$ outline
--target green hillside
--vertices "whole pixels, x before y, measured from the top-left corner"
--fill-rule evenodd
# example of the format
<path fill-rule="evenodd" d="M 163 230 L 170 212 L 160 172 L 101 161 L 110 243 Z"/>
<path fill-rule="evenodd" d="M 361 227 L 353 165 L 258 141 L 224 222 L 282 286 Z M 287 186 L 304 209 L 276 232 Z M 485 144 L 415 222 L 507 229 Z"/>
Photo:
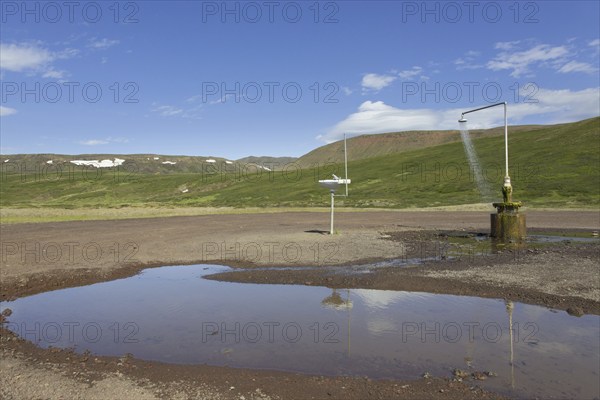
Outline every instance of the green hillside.
<path fill-rule="evenodd" d="M 274 170 L 279 170 L 284 169 L 286 165 L 297 162 L 297 157 L 281 157 L 259 156 L 249 156 L 239 159 L 237 159 L 236 162 L 242 164 L 254 164 L 262 166 Z"/>
<path fill-rule="evenodd" d="M 347 142 L 348 148 L 348 159 L 352 161 L 410 151 L 461 141 L 460 132 L 456 130 L 444 130 L 440 131 L 412 131 L 365 135 L 349 138 Z M 343 141 L 338 141 L 317 148 L 299 158 L 296 162 L 303 167 L 309 167 L 323 162 L 338 161 L 343 153 Z M 470 132 L 472 139 L 497 136 L 504 134 L 504 126 L 488 129 L 477 129 Z M 538 125 L 530 125 L 528 126 L 510 126 L 511 133 L 515 133 L 540 129 L 545 127 Z"/>
<path fill-rule="evenodd" d="M 145 205 L 234 207 L 327 206 L 329 201 L 328 191 L 318 186 L 318 179 L 330 178 L 332 173 L 343 176 L 343 164 L 330 164 L 325 161 L 311 168 L 300 169 L 293 163 L 285 171 L 270 171 L 247 168 L 239 164 L 221 170 L 216 163 L 214 169 L 191 173 L 147 174 L 136 172 L 117 173 L 114 168 L 99 170 L 99 176 L 43 176 L 34 172 L 25 175 L 3 171 L 0 192 L 1 207 L 49 207 L 68 208 L 91 207 L 122 207 L 130 205 Z M 510 173 L 514 188 L 514 197 L 529 206 L 548 207 L 596 207 L 600 205 L 600 117 L 574 123 L 517 130 L 509 129 Z M 393 154 L 349 162 L 350 198 L 338 198 L 339 206 L 405 208 L 476 203 L 492 199 L 482 199 L 473 180 L 461 142 L 452 142 Z M 499 200 L 504 166 L 504 137 L 495 134 L 474 138 L 474 144 L 492 189 Z M 349 154 L 355 150 L 349 145 Z"/>
<path fill-rule="evenodd" d="M 96 174 L 96 169 L 92 166 L 85 168 L 72 163 L 77 160 L 95 160 L 99 161 L 106 160 L 113 161 L 119 159 L 124 161 L 119 170 L 124 173 L 133 174 L 161 174 L 184 173 L 198 173 L 211 167 L 207 160 L 214 160 L 214 164 L 222 164 L 227 163 L 236 164 L 236 162 L 224 159 L 222 157 L 202 156 L 166 155 L 154 154 L 85 154 L 75 155 L 53 154 L 13 154 L 11 155 L 2 155 L 0 166 L 4 175 L 19 173 L 34 174 L 56 175 L 62 173 L 66 175 L 70 173 L 73 174 L 84 173 L 90 176 Z"/>

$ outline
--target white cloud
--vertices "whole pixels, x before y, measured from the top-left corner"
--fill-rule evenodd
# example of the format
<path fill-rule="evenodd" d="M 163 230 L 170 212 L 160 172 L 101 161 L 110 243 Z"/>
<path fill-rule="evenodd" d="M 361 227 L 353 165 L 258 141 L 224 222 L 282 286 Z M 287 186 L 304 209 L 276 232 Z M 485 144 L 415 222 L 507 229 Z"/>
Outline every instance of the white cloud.
<path fill-rule="evenodd" d="M 476 69 L 483 68 L 483 65 L 479 64 L 476 62 L 474 57 L 472 56 L 467 55 L 465 56 L 454 60 L 454 64 L 456 65 L 456 69 L 459 70 L 472 69 Z"/>
<path fill-rule="evenodd" d="M 457 108 L 437 110 L 425 108 L 417 109 L 404 109 L 391 106 L 379 101 L 366 101 L 359 106 L 357 111 L 338 123 L 325 134 L 317 138 L 326 142 L 330 142 L 341 139 L 344 133 L 349 134 L 367 134 L 414 130 L 433 130 L 458 129 L 457 121 L 461 113 L 469 108 Z M 535 103 L 521 103 L 508 105 L 509 124 L 515 124 L 527 117 L 534 117 L 538 123 L 549 124 L 575 121 L 600 115 L 600 88 L 591 88 L 578 91 L 564 90 L 549 90 L 540 88 L 534 97 L 539 102 Z M 469 128 L 474 129 L 490 128 L 503 125 L 503 112 L 494 108 L 475 113 L 469 120 Z"/>
<path fill-rule="evenodd" d="M 96 49 L 106 49 L 115 45 L 119 44 L 121 42 L 118 40 L 113 40 L 106 38 L 99 39 L 95 38 L 92 38 L 87 46 Z"/>
<path fill-rule="evenodd" d="M 0 43 L 0 69 L 15 72 L 28 72 L 41 73 L 44 78 L 51 78 L 60 79 L 65 75 L 65 71 L 58 70 L 52 67 L 51 63 L 56 60 L 61 59 L 67 59 L 76 56 L 79 52 L 77 49 L 67 48 L 60 51 L 51 51 L 36 44 L 27 43 L 13 44 Z"/>
<path fill-rule="evenodd" d="M 533 65 L 546 62 L 559 61 L 564 60 L 569 53 L 567 46 L 557 46 L 553 47 L 546 44 L 540 44 L 528 50 L 515 52 L 505 51 L 501 52 L 492 60 L 487 63 L 487 68 L 495 71 L 500 70 L 512 70 L 510 75 L 514 77 L 519 77 L 522 75 L 530 72 L 529 67 Z"/>
<path fill-rule="evenodd" d="M 0 117 L 4 117 L 12 115 L 18 112 L 17 111 L 17 110 L 13 108 L 2 106 L 0 106 Z"/>
<path fill-rule="evenodd" d="M 483 68 L 484 66 L 478 63 L 476 59 L 482 54 L 478 51 L 468 50 L 463 57 L 460 57 L 453 62 L 456 66 L 456 70 L 475 69 Z"/>
<path fill-rule="evenodd" d="M 600 39 L 597 39 L 593 40 L 589 42 L 588 43 L 589 46 L 596 47 L 600 47 Z"/>
<path fill-rule="evenodd" d="M 413 66 L 411 69 L 407 70 L 400 71 L 398 74 L 399 77 L 403 79 L 410 79 L 415 77 L 421 75 L 423 71 L 422 67 L 418 66 Z"/>
<path fill-rule="evenodd" d="M 579 72 L 589 73 L 591 74 L 595 73 L 599 70 L 591 65 L 591 64 L 573 61 L 571 61 L 559 68 L 558 72 L 562 73 Z"/>
<path fill-rule="evenodd" d="M 112 137 L 108 137 L 104 139 L 91 139 L 78 142 L 79 144 L 88 146 L 92 146 L 103 145 L 111 143 L 125 143 L 129 142 L 129 138 L 119 137 L 114 138 Z"/>
<path fill-rule="evenodd" d="M 153 111 L 158 113 L 159 115 L 164 116 L 174 116 L 183 113 L 183 110 L 174 106 L 168 105 L 161 105 L 163 106 L 158 106 L 153 109 Z"/>
<path fill-rule="evenodd" d="M 67 48 L 60 51 L 54 52 L 53 53 L 54 58 L 59 59 L 68 59 L 74 57 L 79 54 L 79 50 L 72 48 Z"/>
<path fill-rule="evenodd" d="M 590 88 L 577 91 L 572 91 L 567 89 L 557 90 L 544 89 L 540 88 L 538 92 L 534 97 L 538 99 L 539 103 L 521 103 L 511 107 L 511 114 L 516 118 L 521 118 L 531 115 L 542 114 L 546 114 L 552 123 L 567 122 L 591 117 L 599 115 L 600 111 L 600 88 Z"/>
<path fill-rule="evenodd" d="M 81 141 L 78 143 L 84 145 L 88 146 L 92 146 L 108 144 L 109 142 L 105 140 L 97 139 L 91 139 L 89 140 Z"/>
<path fill-rule="evenodd" d="M 454 61 L 454 63 L 456 66 L 457 70 L 474 69 L 478 69 L 483 68 L 483 65 L 475 63 L 471 60 L 463 58 L 459 58 Z"/>
<path fill-rule="evenodd" d="M 233 93 L 227 93 L 214 100 L 212 100 L 208 102 L 209 105 L 222 104 L 228 103 L 229 99 L 229 103 L 234 102 L 239 103 L 243 98 L 241 95 Z"/>
<path fill-rule="evenodd" d="M 202 95 L 194 95 L 190 97 L 185 100 L 185 101 L 190 103 L 194 102 L 202 97 Z"/>
<path fill-rule="evenodd" d="M 396 80 L 396 76 L 384 75 L 380 75 L 373 73 L 368 73 L 363 76 L 361 85 L 362 85 L 363 90 L 373 90 L 377 91 L 389 86 L 392 82 Z"/>
<path fill-rule="evenodd" d="M 40 68 L 51 62 L 55 58 L 49 50 L 29 44 L 8 44 L 0 43 L 0 68 L 8 71 L 19 72 L 29 69 L 35 70 Z"/>
<path fill-rule="evenodd" d="M 390 106 L 381 101 L 365 101 L 359 107 L 358 111 L 350 115 L 345 119 L 337 124 L 325 135 L 320 138 L 328 142 L 337 140 L 342 137 L 344 133 L 351 134 L 378 133 L 389 132 L 403 130 L 427 129 L 441 122 L 439 118 L 439 114 L 432 110 L 426 109 L 401 109 Z"/>
<path fill-rule="evenodd" d="M 112 138 L 114 137 L 109 137 L 105 139 L 110 142 L 121 143 L 128 143 L 129 141 L 129 139 L 124 137 L 118 137 Z"/>
<path fill-rule="evenodd" d="M 65 71 L 60 71 L 52 69 L 51 69 L 47 71 L 41 76 L 44 78 L 62 79 L 64 77 L 65 73 Z"/>
<path fill-rule="evenodd" d="M 506 42 L 498 42 L 495 44 L 495 48 L 498 49 L 507 51 L 512 49 L 521 42 L 519 41 L 510 41 Z"/>
<path fill-rule="evenodd" d="M 205 105 L 201 104 L 191 107 L 185 109 L 170 105 L 158 105 L 155 103 L 153 103 L 154 108 L 151 110 L 161 116 L 166 117 L 179 117 L 189 119 L 202 119 L 200 112 Z M 186 102 L 193 102 L 195 96 L 187 99 Z"/>
<path fill-rule="evenodd" d="M 352 94 L 354 92 L 348 87 L 344 86 L 341 88 L 345 95 L 348 96 Z"/>

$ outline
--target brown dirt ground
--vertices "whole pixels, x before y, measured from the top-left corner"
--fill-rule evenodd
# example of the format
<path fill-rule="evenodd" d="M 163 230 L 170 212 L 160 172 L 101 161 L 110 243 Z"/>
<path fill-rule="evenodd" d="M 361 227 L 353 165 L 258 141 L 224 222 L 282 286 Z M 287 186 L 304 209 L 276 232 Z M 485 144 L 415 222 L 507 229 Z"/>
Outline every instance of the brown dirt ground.
<path fill-rule="evenodd" d="M 489 212 L 400 212 L 338 213 L 336 221 L 337 235 L 326 235 L 327 214 L 306 212 L 269 214 L 216 215 L 126 220 L 0 225 L 2 248 L 0 297 L 5 300 L 45 291 L 133 275 L 145 267 L 199 263 L 215 263 L 235 266 L 235 271 L 212 278 L 234 281 L 320 285 L 334 287 L 389 289 L 495 297 L 565 309 L 574 314 L 591 313 L 600 315 L 599 245 L 573 243 L 479 255 L 449 261 L 434 253 L 436 260 L 408 268 L 380 268 L 368 274 L 332 274 L 325 266 L 357 264 L 361 262 L 419 256 L 419 248 L 447 240 L 444 232 L 488 232 Z M 16 338 L 8 331 L 2 329 L 0 345 L 1 360 L 0 397 L 5 398 L 198 398 L 250 399 L 255 398 L 496 398 L 494 394 L 484 392 L 466 382 L 453 382 L 443 377 L 404 382 L 396 381 L 374 381 L 362 378 L 322 377 L 270 371 L 261 371 L 205 366 L 180 366 L 137 360 L 74 354 L 68 350 L 42 349 Z M 570 231 L 589 236 L 600 228 L 600 213 L 596 211 L 531 211 L 527 213 L 527 226 L 534 231 Z M 265 266 L 316 266 L 307 270 L 290 269 L 277 271 L 256 269 Z"/>

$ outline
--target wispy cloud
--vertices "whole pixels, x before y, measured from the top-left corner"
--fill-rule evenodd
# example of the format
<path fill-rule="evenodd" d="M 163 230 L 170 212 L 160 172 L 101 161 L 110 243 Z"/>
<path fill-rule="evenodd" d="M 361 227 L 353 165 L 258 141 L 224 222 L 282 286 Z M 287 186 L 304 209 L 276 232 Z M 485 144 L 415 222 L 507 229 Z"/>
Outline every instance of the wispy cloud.
<path fill-rule="evenodd" d="M 130 139 L 123 137 L 106 137 L 108 138 L 100 139 L 92 139 L 80 141 L 78 143 L 82 145 L 89 146 L 94 146 L 103 145 L 111 143 L 128 143 Z"/>
<path fill-rule="evenodd" d="M 109 142 L 105 140 L 95 139 L 92 139 L 88 140 L 81 141 L 78 143 L 84 145 L 89 146 L 94 146 L 108 144 Z"/>
<path fill-rule="evenodd" d="M 96 38 L 92 38 L 89 42 L 88 47 L 101 50 L 110 48 L 111 47 L 120 43 L 120 41 L 115 39 L 111 39 L 105 38 L 100 39 Z"/>
<path fill-rule="evenodd" d="M 363 91 L 378 91 L 388 86 L 397 79 L 395 76 L 387 75 L 381 75 L 373 73 L 368 73 L 363 76 L 361 84 Z"/>
<path fill-rule="evenodd" d="M 179 117 L 189 119 L 201 119 L 200 112 L 204 105 L 200 104 L 192 107 L 185 108 L 181 108 L 176 106 L 170 105 L 160 105 L 153 103 L 152 112 L 156 113 L 161 116 L 166 117 Z M 195 101 L 196 96 L 192 96 L 185 101 L 187 102 L 191 102 Z"/>
<path fill-rule="evenodd" d="M 595 47 L 600 47 L 600 39 L 595 39 L 588 42 L 589 47 L 590 46 Z"/>
<path fill-rule="evenodd" d="M 595 67 L 588 63 L 573 61 L 571 61 L 559 68 L 558 72 L 562 73 L 579 72 L 593 74 L 598 72 L 598 68 Z"/>
<path fill-rule="evenodd" d="M 458 58 L 453 62 L 457 70 L 479 69 L 485 67 L 476 60 L 480 56 L 480 52 L 469 50 L 463 56 Z"/>
<path fill-rule="evenodd" d="M 366 101 L 361 104 L 356 112 L 349 115 L 324 134 L 317 138 L 329 142 L 341 139 L 344 133 L 351 134 L 366 134 L 414 130 L 424 130 L 457 129 L 457 119 L 464 110 L 456 108 L 437 110 L 427 108 L 415 109 L 405 109 L 392 106 L 380 101 Z M 564 90 L 552 90 L 540 88 L 536 95 L 537 103 L 520 103 L 509 106 L 509 123 L 514 124 L 527 117 L 538 117 L 545 123 L 558 123 L 574 121 L 599 115 L 600 105 L 600 88 L 591 88 L 578 91 Z M 469 123 L 470 128 L 479 129 L 503 125 L 503 113 L 493 109 L 480 111 Z"/>
<path fill-rule="evenodd" d="M 108 137 L 106 140 L 110 141 L 108 142 L 121 143 L 128 143 L 129 141 L 129 139 L 125 137 Z"/>
<path fill-rule="evenodd" d="M 42 77 L 45 78 L 60 79 L 64 78 L 64 77 L 66 73 L 65 71 L 51 69 L 43 73 Z"/>
<path fill-rule="evenodd" d="M 170 105 L 163 105 L 159 106 L 156 106 L 151 110 L 155 112 L 162 116 L 173 116 L 177 115 L 182 114 L 184 110 Z"/>
<path fill-rule="evenodd" d="M 497 42 L 495 45 L 495 49 L 498 49 L 507 51 L 512 49 L 522 41 L 517 41 Z"/>
<path fill-rule="evenodd" d="M 527 50 L 521 51 L 505 51 L 501 52 L 493 59 L 486 64 L 487 68 L 495 71 L 502 70 L 511 70 L 510 75 L 517 78 L 525 74 L 530 73 L 530 67 L 539 65 L 543 63 L 552 62 L 564 63 L 569 52 L 567 46 L 551 46 L 547 44 L 539 44 Z"/>
<path fill-rule="evenodd" d="M 2 106 L 0 106 L 0 117 L 6 117 L 17 113 L 17 110 L 13 108 Z"/>
<path fill-rule="evenodd" d="M 202 95 L 198 94 L 199 95 L 195 95 L 191 96 L 185 100 L 186 102 L 191 103 L 195 102 L 199 99 L 202 98 Z"/>
<path fill-rule="evenodd" d="M 586 62 L 579 61 L 574 59 L 577 55 L 582 53 L 582 50 L 577 48 L 574 38 L 567 40 L 568 45 L 554 46 L 546 44 L 532 44 L 533 40 L 524 41 L 532 46 L 528 49 L 518 48 L 522 41 L 504 42 L 496 43 L 495 48 L 503 50 L 486 64 L 487 68 L 493 70 L 511 70 L 510 76 L 519 77 L 523 75 L 533 75 L 535 68 L 544 67 L 552 69 L 559 73 L 584 73 L 593 74 L 598 72 L 598 67 Z M 596 39 L 588 42 L 588 45 L 594 47 L 600 46 L 600 40 Z M 583 52 L 589 52 L 586 48 Z"/>
<path fill-rule="evenodd" d="M 422 75 L 423 71 L 423 68 L 419 66 L 413 66 L 411 69 L 405 70 L 398 72 L 398 76 L 403 79 L 411 79 Z"/>
<path fill-rule="evenodd" d="M 600 39 L 595 39 L 587 42 L 589 48 L 590 47 L 593 49 L 590 53 L 588 48 L 586 50 L 590 55 L 593 58 L 597 60 L 600 53 Z"/>

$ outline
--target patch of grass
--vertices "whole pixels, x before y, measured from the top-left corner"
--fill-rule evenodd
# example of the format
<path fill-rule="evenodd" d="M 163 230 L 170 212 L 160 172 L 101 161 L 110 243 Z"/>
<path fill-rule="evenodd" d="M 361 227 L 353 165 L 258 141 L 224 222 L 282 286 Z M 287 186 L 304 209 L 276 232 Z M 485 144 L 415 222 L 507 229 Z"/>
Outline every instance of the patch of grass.
<path fill-rule="evenodd" d="M 106 208 L 85 208 L 71 209 L 49 208 L 1 208 L 0 213 L 0 220 L 2 224 L 49 222 L 128 219 L 141 218 L 150 218 L 180 216 L 219 215 L 226 214 L 288 213 L 293 212 L 315 212 L 330 213 L 330 208 L 307 207 L 303 208 L 299 207 L 291 208 L 286 207 L 242 208 L 220 207 L 164 207 L 157 205 L 146 205 L 134 207 Z M 367 211 L 371 212 L 390 211 L 383 209 L 371 209 L 337 208 L 336 212 L 348 212 Z"/>

